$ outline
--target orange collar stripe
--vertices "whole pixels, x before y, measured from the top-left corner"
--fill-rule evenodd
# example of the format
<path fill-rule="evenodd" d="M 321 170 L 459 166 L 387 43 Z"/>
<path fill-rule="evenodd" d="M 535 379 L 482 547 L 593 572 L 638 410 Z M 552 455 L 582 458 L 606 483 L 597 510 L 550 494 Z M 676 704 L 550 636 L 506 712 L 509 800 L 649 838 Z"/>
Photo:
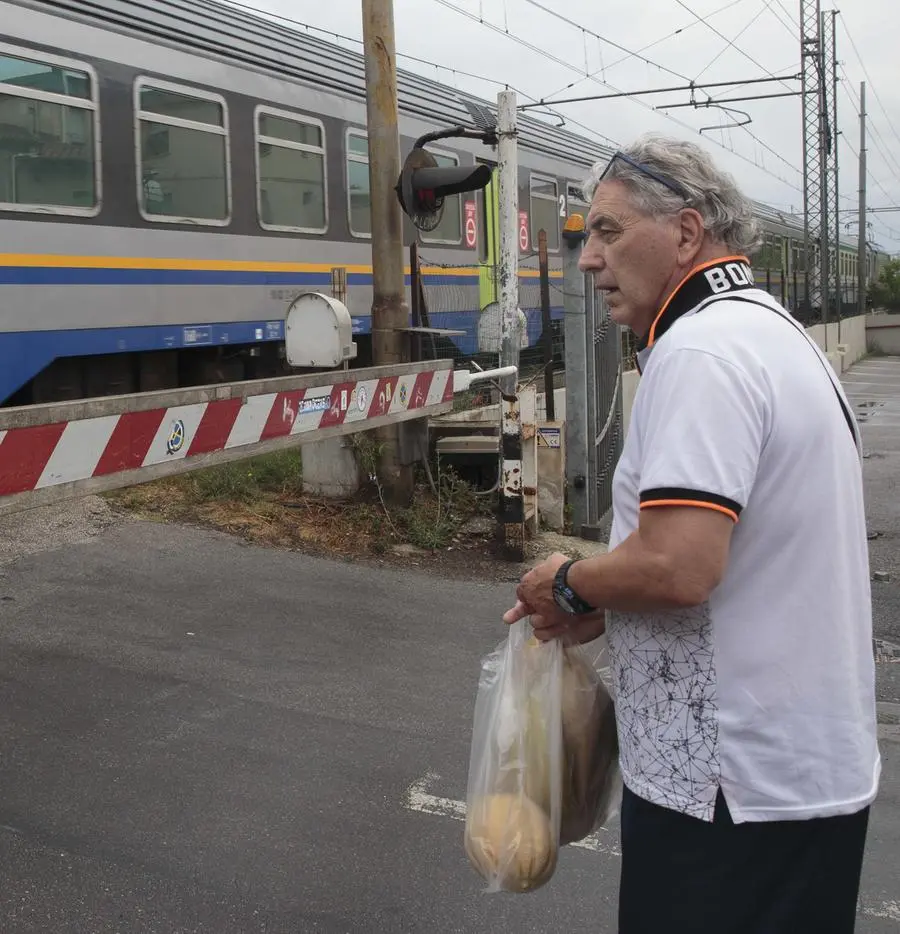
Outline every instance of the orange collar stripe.
<path fill-rule="evenodd" d="M 655 334 L 658 323 L 673 300 L 682 288 L 695 274 L 708 268 L 722 263 L 743 261 L 749 265 L 749 259 L 742 255 L 733 255 L 713 259 L 693 267 L 684 277 L 666 300 L 653 322 L 649 333 L 647 345 L 649 347 L 653 345 L 655 338 Z"/>

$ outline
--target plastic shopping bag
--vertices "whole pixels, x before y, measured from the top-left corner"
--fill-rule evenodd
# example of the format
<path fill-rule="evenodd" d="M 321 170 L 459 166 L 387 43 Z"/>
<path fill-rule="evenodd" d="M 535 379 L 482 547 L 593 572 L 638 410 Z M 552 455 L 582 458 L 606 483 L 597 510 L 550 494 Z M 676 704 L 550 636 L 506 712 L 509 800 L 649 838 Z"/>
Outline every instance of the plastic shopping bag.
<path fill-rule="evenodd" d="M 468 780 L 465 848 L 471 862 L 487 883 L 487 892 L 530 892 L 547 883 L 555 872 L 560 847 L 581 839 L 600 827 L 611 816 L 618 775 L 618 756 L 612 699 L 582 646 L 537 641 L 526 618 L 509 627 L 508 638 L 483 660 L 475 711 Z"/>

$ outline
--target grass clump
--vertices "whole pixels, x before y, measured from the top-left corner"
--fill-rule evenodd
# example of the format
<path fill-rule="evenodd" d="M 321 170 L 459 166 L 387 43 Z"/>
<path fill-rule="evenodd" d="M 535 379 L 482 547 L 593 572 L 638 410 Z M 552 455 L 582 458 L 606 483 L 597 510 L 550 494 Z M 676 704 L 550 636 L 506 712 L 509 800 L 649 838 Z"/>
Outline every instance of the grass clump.
<path fill-rule="evenodd" d="M 181 478 L 198 502 L 227 501 L 250 503 L 269 494 L 280 496 L 302 496 L 302 464 L 299 449 L 290 449 L 256 457 L 243 461 L 233 462 L 191 473 Z"/>

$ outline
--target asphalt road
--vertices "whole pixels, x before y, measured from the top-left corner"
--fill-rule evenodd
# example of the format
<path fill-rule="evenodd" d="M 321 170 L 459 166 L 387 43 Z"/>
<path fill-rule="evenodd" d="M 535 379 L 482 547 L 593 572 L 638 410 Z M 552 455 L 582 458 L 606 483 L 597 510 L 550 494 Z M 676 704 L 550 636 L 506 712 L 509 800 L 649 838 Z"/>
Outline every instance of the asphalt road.
<path fill-rule="evenodd" d="M 887 573 L 889 580 L 872 582 L 873 617 L 875 636 L 900 648 L 900 357 L 870 357 L 857 364 L 843 377 L 842 381 L 859 420 L 864 442 L 864 468 L 867 521 L 870 534 L 875 536 L 870 543 L 870 560 L 873 573 Z M 900 702 L 900 659 L 896 662 L 879 664 L 879 700 Z"/>
<path fill-rule="evenodd" d="M 53 518 L 47 528 L 59 545 L 48 549 L 40 520 L 19 534 L 7 523 L 0 528 L 10 548 L 0 549 L 0 924 L 3 934 L 177 934 L 409 932 L 614 931 L 618 865 L 616 824 L 594 849 L 566 848 L 551 885 L 530 896 L 486 896 L 464 855 L 458 802 L 464 798 L 473 705 L 481 656 L 505 634 L 499 617 L 511 599 L 510 585 L 482 585 L 338 563 L 244 545 L 223 535 L 185 528 L 97 518 L 81 510 L 69 529 Z M 894 381 L 900 361 L 862 363 L 849 378 L 855 402 L 875 402 L 865 423 L 867 495 L 874 567 L 891 570 L 892 581 L 873 585 L 878 634 L 897 639 L 900 443 Z M 900 726 L 884 723 L 884 779 L 871 824 L 859 917 L 859 934 L 900 934 Z M 879 664 L 879 696 L 894 700 L 900 663 Z"/>
<path fill-rule="evenodd" d="M 552 884 L 530 896 L 485 896 L 463 853 L 460 821 L 439 813 L 464 797 L 471 719 L 480 657 L 504 635 L 499 619 L 510 598 L 509 586 L 486 586 L 335 563 L 243 545 L 221 534 L 127 521 L 86 542 L 22 557 L 0 575 L 0 925 L 5 934 L 192 932 L 351 932 L 612 931 L 614 925 L 618 864 L 613 827 L 606 852 L 567 849 Z M 900 932 L 900 887 L 895 870 L 900 844 L 900 743 L 885 742 L 886 778 L 873 823 L 859 931 Z"/>

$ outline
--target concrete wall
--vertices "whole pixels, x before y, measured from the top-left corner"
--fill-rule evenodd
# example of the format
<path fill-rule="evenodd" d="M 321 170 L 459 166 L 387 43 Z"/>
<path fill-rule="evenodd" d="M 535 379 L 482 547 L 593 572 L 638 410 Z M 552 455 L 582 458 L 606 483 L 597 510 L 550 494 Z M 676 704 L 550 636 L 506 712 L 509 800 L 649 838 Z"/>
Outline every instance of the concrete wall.
<path fill-rule="evenodd" d="M 877 314 L 866 316 L 866 336 L 869 351 L 893 355 L 900 355 L 900 314 Z"/>
<path fill-rule="evenodd" d="M 862 315 L 842 319 L 840 323 L 840 343 L 847 347 L 847 351 L 844 356 L 843 363 L 844 371 L 864 357 L 868 351 L 867 340 L 867 316 Z"/>
<path fill-rule="evenodd" d="M 812 326 L 806 330 L 810 336 L 826 354 L 836 373 L 840 375 L 870 351 L 880 349 L 875 344 L 883 345 L 882 353 L 900 354 L 900 315 L 878 315 L 848 317 L 827 326 L 820 324 Z M 639 374 L 635 369 L 623 373 L 622 398 L 625 431 L 627 431 L 635 396 L 639 382 Z M 444 417 L 449 420 L 498 421 L 500 416 L 498 405 L 465 412 L 456 412 Z M 556 420 L 564 423 L 566 418 L 565 389 L 556 389 L 555 394 Z M 537 396 L 537 415 L 539 422 L 545 420 L 545 409 L 542 393 Z"/>

